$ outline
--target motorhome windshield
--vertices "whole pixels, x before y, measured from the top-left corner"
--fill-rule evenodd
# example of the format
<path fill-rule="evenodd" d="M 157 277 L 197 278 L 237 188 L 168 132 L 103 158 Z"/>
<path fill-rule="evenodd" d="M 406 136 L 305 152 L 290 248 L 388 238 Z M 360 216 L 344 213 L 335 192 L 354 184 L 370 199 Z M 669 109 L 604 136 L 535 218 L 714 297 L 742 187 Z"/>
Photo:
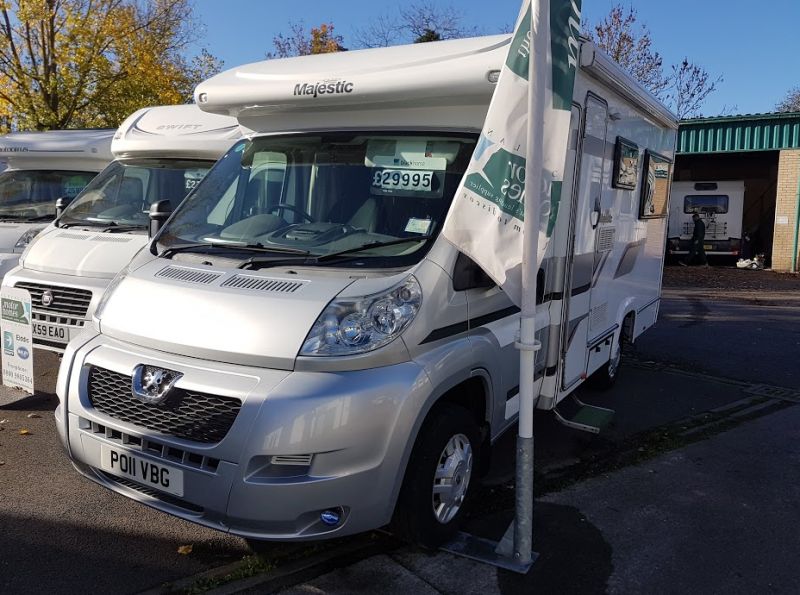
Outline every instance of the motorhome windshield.
<path fill-rule="evenodd" d="M 0 220 L 32 220 L 53 219 L 55 211 L 55 201 L 63 196 L 74 197 L 93 179 L 97 172 L 46 170 L 11 170 L 0 173 Z"/>
<path fill-rule="evenodd" d="M 151 203 L 169 198 L 174 208 L 198 185 L 213 164 L 207 160 L 147 159 L 115 161 L 99 174 L 65 210 L 58 223 L 63 226 L 78 225 L 106 225 L 129 226 L 145 228 L 149 220 L 148 214 Z"/>
<path fill-rule="evenodd" d="M 243 258 L 252 258 L 252 251 L 305 257 L 306 263 L 358 261 L 377 267 L 401 265 L 418 260 L 441 227 L 455 191 L 472 154 L 476 139 L 472 135 L 445 133 L 436 134 L 339 132 L 264 136 L 242 141 L 223 157 L 196 192 L 177 211 L 160 237 L 160 249 L 209 251 L 212 246 L 230 256 L 239 248 Z M 343 253 L 347 258 L 330 258 Z"/>
<path fill-rule="evenodd" d="M 728 212 L 729 206 L 729 197 L 726 195 L 689 195 L 684 197 L 684 213 L 724 214 Z"/>

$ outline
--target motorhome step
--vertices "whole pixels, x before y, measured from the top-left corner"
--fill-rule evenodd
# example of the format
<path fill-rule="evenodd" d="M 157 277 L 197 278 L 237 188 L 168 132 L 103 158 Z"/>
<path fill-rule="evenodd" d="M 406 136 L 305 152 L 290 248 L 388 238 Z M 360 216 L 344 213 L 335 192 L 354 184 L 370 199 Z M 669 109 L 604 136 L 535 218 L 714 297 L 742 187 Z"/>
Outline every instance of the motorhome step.
<path fill-rule="evenodd" d="M 581 401 L 573 394 L 567 403 L 562 402 L 558 407 L 553 410 L 557 420 L 562 424 L 570 428 L 597 434 L 607 427 L 613 420 L 615 414 L 615 410 L 587 404 Z"/>

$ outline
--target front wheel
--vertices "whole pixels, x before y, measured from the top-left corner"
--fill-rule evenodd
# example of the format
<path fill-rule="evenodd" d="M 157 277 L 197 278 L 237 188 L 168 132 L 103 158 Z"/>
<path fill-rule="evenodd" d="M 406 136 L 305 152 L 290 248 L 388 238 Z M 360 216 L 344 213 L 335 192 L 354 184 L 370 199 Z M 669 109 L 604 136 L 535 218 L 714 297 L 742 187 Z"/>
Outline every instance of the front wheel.
<path fill-rule="evenodd" d="M 424 422 L 408 464 L 397 506 L 393 523 L 394 529 L 401 537 L 427 548 L 436 548 L 454 537 L 474 489 L 476 482 L 474 475 L 478 468 L 477 459 L 480 448 L 480 430 L 467 409 L 451 404 L 444 404 L 435 408 Z"/>

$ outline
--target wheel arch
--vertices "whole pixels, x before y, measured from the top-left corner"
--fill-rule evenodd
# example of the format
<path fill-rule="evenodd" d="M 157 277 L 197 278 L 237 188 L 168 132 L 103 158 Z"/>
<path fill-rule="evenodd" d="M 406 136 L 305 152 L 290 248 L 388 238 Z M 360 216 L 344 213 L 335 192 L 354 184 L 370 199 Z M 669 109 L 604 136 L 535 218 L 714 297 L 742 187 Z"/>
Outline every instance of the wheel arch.
<path fill-rule="evenodd" d="M 406 473 L 413 449 L 417 442 L 421 430 L 425 422 L 437 407 L 445 403 L 455 404 L 464 407 L 472 416 L 481 430 L 483 444 L 488 447 L 491 435 L 492 399 L 492 378 L 485 369 L 478 368 L 451 377 L 437 385 L 419 411 L 407 440 L 394 483 L 391 495 L 391 511 L 395 509 Z"/>

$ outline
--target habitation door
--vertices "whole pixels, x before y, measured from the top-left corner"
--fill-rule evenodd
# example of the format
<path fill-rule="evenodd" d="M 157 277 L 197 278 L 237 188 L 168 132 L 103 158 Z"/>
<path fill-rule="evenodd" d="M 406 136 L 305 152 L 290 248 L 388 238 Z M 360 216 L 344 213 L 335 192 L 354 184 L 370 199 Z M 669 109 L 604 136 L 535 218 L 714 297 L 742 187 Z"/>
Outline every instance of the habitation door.
<path fill-rule="evenodd" d="M 575 384 L 586 374 L 588 355 L 587 343 L 590 330 L 591 291 L 597 264 L 599 233 L 602 227 L 601 216 L 604 182 L 608 167 L 606 156 L 606 138 L 608 126 L 608 105 L 602 98 L 589 93 L 586 101 L 578 183 L 573 198 L 576 202 L 574 213 L 571 263 L 568 269 L 568 281 L 565 288 L 566 314 L 562 328 L 562 390 L 566 390 Z"/>

